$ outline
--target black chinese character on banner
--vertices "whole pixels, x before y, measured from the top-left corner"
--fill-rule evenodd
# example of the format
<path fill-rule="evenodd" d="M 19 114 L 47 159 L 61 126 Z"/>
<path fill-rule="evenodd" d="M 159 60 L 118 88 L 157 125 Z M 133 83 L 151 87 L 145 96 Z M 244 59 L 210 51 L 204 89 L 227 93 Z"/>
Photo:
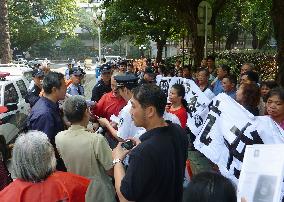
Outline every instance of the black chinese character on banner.
<path fill-rule="evenodd" d="M 211 129 L 215 123 L 217 118 L 210 113 L 209 113 L 205 122 L 206 123 L 207 121 L 207 123 L 200 137 L 200 141 L 204 144 L 208 146 L 211 142 L 212 140 L 210 136 L 208 136 L 209 133 Z M 215 104 L 214 106 L 213 104 L 213 100 L 209 105 L 209 110 L 213 111 L 215 113 L 219 116 L 221 115 L 221 111 L 218 108 L 220 104 L 220 102 L 218 99 Z"/>
<path fill-rule="evenodd" d="M 200 115 L 196 114 L 194 117 L 195 123 L 195 125 L 197 128 L 203 124 L 203 120 Z"/>
<path fill-rule="evenodd" d="M 227 164 L 227 168 L 229 171 L 233 161 L 233 158 L 235 158 L 242 162 L 243 160 L 246 145 L 259 144 L 263 144 L 263 142 L 258 133 L 256 130 L 251 132 L 250 133 L 252 137 L 252 139 L 243 134 L 249 126 L 253 124 L 249 123 L 247 123 L 241 130 L 239 129 L 235 126 L 233 126 L 230 130 L 236 137 L 236 139 L 230 144 L 225 138 L 224 140 L 227 147 L 229 151 L 229 156 Z M 240 174 L 240 170 L 234 168 L 234 176 L 238 179 Z M 236 149 L 240 146 L 243 145 L 243 149 L 242 147 L 241 151 L 239 147 L 240 152 Z M 244 144 L 239 144 L 242 143 Z"/>
<path fill-rule="evenodd" d="M 196 108 L 202 105 L 197 101 L 197 99 L 198 97 L 195 92 L 192 92 L 193 96 L 194 95 L 191 99 L 190 97 L 188 105 L 189 107 L 187 108 L 189 108 L 188 112 L 190 117 L 193 118 L 193 113 L 196 113 L 197 109 Z"/>
<path fill-rule="evenodd" d="M 178 79 L 176 83 L 177 84 L 183 84 L 183 83 L 182 79 Z"/>
<path fill-rule="evenodd" d="M 185 83 L 184 85 L 185 89 L 185 92 L 186 94 L 190 92 L 190 84 L 189 83 Z"/>
<path fill-rule="evenodd" d="M 166 95 L 168 96 L 168 92 L 170 79 L 168 80 L 161 80 L 159 86 Z"/>

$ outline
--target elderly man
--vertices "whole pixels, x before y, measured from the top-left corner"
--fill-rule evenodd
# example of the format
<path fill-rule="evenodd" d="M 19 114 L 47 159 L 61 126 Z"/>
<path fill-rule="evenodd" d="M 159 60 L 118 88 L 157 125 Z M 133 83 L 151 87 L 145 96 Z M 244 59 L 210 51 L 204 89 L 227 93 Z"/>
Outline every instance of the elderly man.
<path fill-rule="evenodd" d="M 89 183 L 89 179 L 71 173 L 55 171 L 56 160 L 53 147 L 50 143 L 46 134 L 38 131 L 31 131 L 26 134 L 21 135 L 16 141 L 14 146 L 12 162 L 14 174 L 17 179 L 10 184 L 3 190 L 0 193 L 0 197 L 1 201 L 10 202 L 20 202 L 24 201 L 33 202 L 43 201 L 50 202 L 58 201 L 81 202 L 85 201 L 85 196 Z"/>
<path fill-rule="evenodd" d="M 87 125 L 88 125 L 90 116 L 88 107 L 86 102 L 82 96 L 72 96 L 66 100 L 63 106 L 64 113 L 66 117 L 71 124 L 70 128 L 57 134 L 55 138 L 57 148 L 66 166 L 68 171 L 93 179 L 94 179 L 92 185 L 96 187 L 86 198 L 91 201 L 110 202 L 115 201 L 115 192 L 110 177 L 107 175 L 113 175 L 112 155 L 111 150 L 105 138 L 99 134 L 87 131 Z"/>

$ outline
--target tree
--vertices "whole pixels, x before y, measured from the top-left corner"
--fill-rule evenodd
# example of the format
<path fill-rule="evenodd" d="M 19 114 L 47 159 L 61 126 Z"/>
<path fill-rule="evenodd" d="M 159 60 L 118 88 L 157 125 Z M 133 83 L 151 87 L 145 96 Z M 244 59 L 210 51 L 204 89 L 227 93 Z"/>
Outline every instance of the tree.
<path fill-rule="evenodd" d="M 169 5 L 157 1 L 153 1 L 147 0 L 148 1 L 132 0 L 117 0 L 115 1 L 106 1 L 105 5 L 107 9 L 107 16 L 106 20 L 104 24 L 103 31 L 104 38 L 108 41 L 113 42 L 125 36 L 129 36 L 135 44 L 139 45 L 147 43 L 147 41 L 151 40 L 157 42 L 157 62 L 160 62 L 162 58 L 162 50 L 165 45 L 167 40 L 179 32 L 181 26 L 176 16 L 176 10 Z"/>
<path fill-rule="evenodd" d="M 284 7 L 284 1 L 282 0 L 272 0 L 272 6 L 271 13 L 274 29 L 275 36 L 277 43 L 277 52 L 278 50 L 277 58 L 277 62 L 279 67 L 279 71 L 278 80 L 281 85 L 284 86 L 284 21 L 283 23 L 284 15 L 284 11 L 283 13 Z"/>
<path fill-rule="evenodd" d="M 9 26 L 8 15 L 8 11 L 7 0 L 1 0 L 0 3 L 0 52 L 1 62 L 4 63 L 8 63 L 11 61 L 10 42 Z"/>
<path fill-rule="evenodd" d="M 10 26 L 12 46 L 20 49 L 24 51 L 30 48 L 32 45 L 41 41 L 53 39 L 57 37 L 62 32 L 72 35 L 74 30 L 78 23 L 76 14 L 77 12 L 76 0 L 44 0 L 46 1 L 38 0 L 23 1 L 13 0 L 9 0 L 9 12 Z"/>
<path fill-rule="evenodd" d="M 79 13 L 78 11 L 79 25 L 81 29 L 82 27 L 82 30 L 86 30 L 89 36 L 92 40 L 93 44 L 93 49 L 94 47 L 95 40 L 97 37 L 98 33 L 97 28 L 93 20 L 93 13 L 91 12 L 89 12 L 84 9 L 80 9 Z"/>
<path fill-rule="evenodd" d="M 61 45 L 61 49 L 63 54 L 67 55 L 68 57 L 72 57 L 79 58 L 79 57 L 84 51 L 84 45 L 82 41 L 77 37 L 65 37 Z"/>

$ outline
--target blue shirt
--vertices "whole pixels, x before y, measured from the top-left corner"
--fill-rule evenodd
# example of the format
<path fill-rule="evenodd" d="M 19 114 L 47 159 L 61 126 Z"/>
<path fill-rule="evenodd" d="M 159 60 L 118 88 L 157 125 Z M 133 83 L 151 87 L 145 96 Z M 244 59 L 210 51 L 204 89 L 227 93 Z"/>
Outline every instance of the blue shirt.
<path fill-rule="evenodd" d="M 212 92 L 213 90 L 213 92 L 216 96 L 220 93 L 224 92 L 223 91 L 222 81 L 219 79 L 215 82 Z"/>
<path fill-rule="evenodd" d="M 76 95 L 80 95 L 84 96 L 84 90 L 83 86 L 79 84 L 79 85 L 70 84 L 67 89 L 66 93 L 72 96 Z"/>
<path fill-rule="evenodd" d="M 226 92 L 227 95 L 234 99 L 236 99 L 236 90 L 232 90 L 234 91 Z"/>
<path fill-rule="evenodd" d="M 57 133 L 64 130 L 64 125 L 63 121 L 61 117 L 60 111 L 58 103 L 55 103 L 48 99 L 44 97 L 41 97 L 35 104 L 32 108 L 32 109 L 27 121 L 27 126 L 29 130 L 37 130 L 47 134 L 48 137 L 50 141 L 54 146 L 55 144 L 55 137 Z"/>

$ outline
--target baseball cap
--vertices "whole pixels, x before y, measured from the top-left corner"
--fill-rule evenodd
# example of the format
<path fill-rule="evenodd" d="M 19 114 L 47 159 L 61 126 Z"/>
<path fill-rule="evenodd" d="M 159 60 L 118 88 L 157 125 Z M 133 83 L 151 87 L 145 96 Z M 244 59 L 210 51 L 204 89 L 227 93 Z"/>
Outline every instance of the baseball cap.
<path fill-rule="evenodd" d="M 145 74 L 155 75 L 155 69 L 149 66 L 145 68 Z"/>
<path fill-rule="evenodd" d="M 101 67 L 101 73 L 107 73 L 111 72 L 111 66 L 107 64 L 103 64 Z"/>
<path fill-rule="evenodd" d="M 44 75 L 44 73 L 42 69 L 34 69 L 32 72 L 32 77 L 43 77 Z"/>

